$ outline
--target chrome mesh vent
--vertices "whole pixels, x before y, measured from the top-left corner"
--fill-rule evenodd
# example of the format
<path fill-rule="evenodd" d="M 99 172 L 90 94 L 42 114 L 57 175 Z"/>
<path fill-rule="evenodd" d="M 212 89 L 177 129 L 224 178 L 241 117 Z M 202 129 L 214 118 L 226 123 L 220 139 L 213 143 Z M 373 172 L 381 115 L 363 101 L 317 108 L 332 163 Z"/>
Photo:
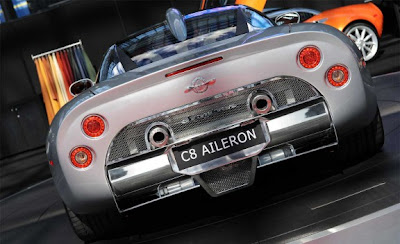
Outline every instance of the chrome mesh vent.
<path fill-rule="evenodd" d="M 180 109 L 176 109 L 130 123 L 118 133 L 111 143 L 108 154 L 107 163 L 112 163 L 150 150 L 145 140 L 145 132 L 147 127 L 154 122 L 162 122 L 168 125 L 171 129 L 176 140 L 181 140 L 188 139 L 196 134 L 202 133 L 228 126 L 247 119 L 251 118 L 253 115 L 247 103 L 247 99 L 252 92 L 259 90 L 266 90 L 271 94 L 276 102 L 276 109 L 281 109 L 293 105 L 297 103 L 306 101 L 319 95 L 314 88 L 309 84 L 295 77 L 280 77 L 263 81 L 220 94 L 210 98 L 185 106 Z"/>
<path fill-rule="evenodd" d="M 247 159 L 241 161 L 217 168 L 213 170 L 208 171 L 204 173 L 200 174 L 198 179 L 200 183 L 209 194 L 213 196 L 217 196 L 228 192 L 234 190 L 251 185 L 254 180 L 256 164 L 256 160 Z"/>

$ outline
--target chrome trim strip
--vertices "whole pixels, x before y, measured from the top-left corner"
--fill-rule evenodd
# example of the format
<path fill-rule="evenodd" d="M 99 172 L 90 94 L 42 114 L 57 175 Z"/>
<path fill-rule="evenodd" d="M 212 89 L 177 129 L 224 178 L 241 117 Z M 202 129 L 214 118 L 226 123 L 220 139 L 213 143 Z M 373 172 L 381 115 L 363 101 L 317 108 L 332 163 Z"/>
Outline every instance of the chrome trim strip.
<path fill-rule="evenodd" d="M 266 166 L 269 165 L 270 165 L 283 161 L 293 158 L 310 153 L 327 148 L 329 148 L 338 145 L 338 142 L 334 142 L 327 145 L 322 146 L 308 151 L 297 154 L 287 157 L 277 160 L 270 162 L 266 164 L 261 165 L 259 164 L 258 163 L 257 168 L 261 168 Z"/>
<path fill-rule="evenodd" d="M 126 209 L 120 209 L 117 204 L 118 211 L 121 213 L 129 211 L 134 209 L 151 203 L 154 202 L 176 195 L 190 190 L 195 189 L 201 186 L 199 185 L 195 185 L 192 187 L 188 188 L 181 191 L 166 195 L 149 201 L 136 205 Z"/>
<path fill-rule="evenodd" d="M 331 127 L 331 119 L 329 115 L 328 108 L 324 102 L 320 102 L 307 107 L 302 109 L 282 116 L 271 120 L 267 122 L 267 124 L 271 138 L 271 145 L 275 145 L 299 138 Z"/>
<path fill-rule="evenodd" d="M 124 166 L 108 170 L 108 176 L 113 190 L 115 195 L 119 196 L 137 189 L 156 184 L 169 179 L 179 176 L 178 174 L 174 173 L 171 169 L 170 163 L 166 154 L 162 154 L 151 158 L 140 161 Z"/>
<path fill-rule="evenodd" d="M 306 114 L 310 112 L 312 110 L 309 108 L 305 109 L 303 109 L 272 120 L 267 122 L 268 124 L 268 128 L 272 131 L 277 131 L 284 130 L 291 127 L 302 123 L 308 122 L 324 116 L 327 116 L 326 111 L 326 110 L 322 113 L 317 115 L 306 117 Z M 312 106 L 313 107 L 320 105 L 321 103 L 317 104 Z M 301 119 L 300 123 L 298 119 L 296 120 L 295 118 L 301 118 Z"/>

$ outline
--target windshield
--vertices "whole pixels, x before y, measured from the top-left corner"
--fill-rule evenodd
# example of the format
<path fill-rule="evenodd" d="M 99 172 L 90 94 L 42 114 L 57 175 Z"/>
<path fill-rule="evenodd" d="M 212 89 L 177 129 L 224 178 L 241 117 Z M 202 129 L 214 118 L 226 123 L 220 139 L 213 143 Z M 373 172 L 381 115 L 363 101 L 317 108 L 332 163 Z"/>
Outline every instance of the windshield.
<path fill-rule="evenodd" d="M 125 40 L 110 47 L 105 56 L 100 72 L 99 81 L 103 81 L 127 71 L 153 63 L 173 56 L 191 50 L 255 30 L 268 28 L 274 25 L 271 21 L 253 10 L 240 6 L 231 6 L 229 7 L 215 8 L 194 13 L 185 16 L 185 20 L 187 29 L 187 39 L 181 42 L 174 37 L 165 23 L 160 23 L 135 34 L 129 37 Z M 243 29 L 240 22 L 238 11 L 243 13 L 246 31 L 243 33 L 239 31 Z"/>

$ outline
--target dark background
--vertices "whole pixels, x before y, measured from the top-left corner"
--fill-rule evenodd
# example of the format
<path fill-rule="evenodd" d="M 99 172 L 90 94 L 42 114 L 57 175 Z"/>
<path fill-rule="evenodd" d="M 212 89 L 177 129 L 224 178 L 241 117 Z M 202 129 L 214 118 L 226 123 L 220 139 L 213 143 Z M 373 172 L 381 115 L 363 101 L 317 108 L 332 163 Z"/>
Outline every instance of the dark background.
<path fill-rule="evenodd" d="M 109 46 L 129 34 L 153 24 L 164 20 L 165 12 L 169 7 L 175 7 L 179 9 L 185 14 L 199 10 L 200 0 L 171 0 L 157 1 L 143 0 L 139 1 L 95 0 L 86 1 L 70 0 L 56 4 L 57 5 L 19 19 L 12 19 L 0 25 L 1 50 L 0 85 L 1 108 L 0 119 L 0 159 L 12 164 L 13 158 L 21 154 L 44 149 L 48 126 L 46 114 L 42 100 L 40 86 L 33 61 L 30 55 L 35 55 L 82 40 L 83 45 L 94 66 L 98 69 L 104 53 Z M 302 1 L 284 0 L 268 0 L 266 7 L 306 7 L 320 10 L 324 10 L 350 4 L 363 2 L 364 1 L 331 0 L 306 0 Z M 385 19 L 384 33 L 398 35 L 397 24 L 391 2 L 377 2 L 384 13 Z M 2 5 L 7 4 L 7 0 L 0 0 Z"/>

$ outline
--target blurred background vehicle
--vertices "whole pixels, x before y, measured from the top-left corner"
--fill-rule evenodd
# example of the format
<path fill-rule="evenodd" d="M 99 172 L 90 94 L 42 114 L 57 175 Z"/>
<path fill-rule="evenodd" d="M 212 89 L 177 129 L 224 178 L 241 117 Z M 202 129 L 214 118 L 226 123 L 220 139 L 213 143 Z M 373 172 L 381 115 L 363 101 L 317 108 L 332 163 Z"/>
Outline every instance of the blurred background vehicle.
<path fill-rule="evenodd" d="M 276 22 L 276 18 L 292 12 L 298 13 L 298 14 L 300 18 L 298 23 L 303 22 L 316 15 L 320 14 L 322 12 L 313 9 L 305 8 L 265 8 L 262 12 L 269 18 L 272 20 Z"/>
<path fill-rule="evenodd" d="M 307 8 L 267 8 L 262 11 L 278 25 L 284 24 L 305 22 L 312 23 L 322 23 L 332 26 L 345 33 L 350 39 L 354 41 L 362 53 L 365 61 L 372 60 L 378 52 L 379 44 L 379 40 L 382 35 L 384 18 L 382 12 L 374 3 L 369 2 L 367 3 L 355 4 L 328 10 L 321 12 Z"/>
<path fill-rule="evenodd" d="M 384 18 L 382 12 L 375 4 L 370 2 L 366 3 L 345 6 L 325 11 L 306 20 L 305 22 L 323 23 L 332 26 L 345 33 L 350 39 L 354 41 L 362 53 L 365 61 L 368 61 L 374 58 L 378 51 L 379 45 L 379 39 L 382 35 Z"/>
<path fill-rule="evenodd" d="M 284 24 L 306 22 L 323 23 L 334 27 L 343 32 L 354 41 L 362 53 L 365 61 L 372 60 L 378 52 L 379 44 L 379 40 L 382 35 L 384 17 L 380 9 L 371 1 L 367 0 L 365 3 L 355 4 L 330 9 L 322 12 L 309 8 L 304 8 L 300 7 L 290 8 L 275 7 L 271 8 L 265 8 L 261 11 L 278 25 Z M 234 3 L 247 5 L 260 11 L 260 7 L 265 5 L 266 0 L 236 0 Z M 203 0 L 201 3 L 200 10 L 208 7 L 223 6 L 229 4 L 233 2 L 227 0 L 223 1 L 221 0 L 217 1 Z"/>

